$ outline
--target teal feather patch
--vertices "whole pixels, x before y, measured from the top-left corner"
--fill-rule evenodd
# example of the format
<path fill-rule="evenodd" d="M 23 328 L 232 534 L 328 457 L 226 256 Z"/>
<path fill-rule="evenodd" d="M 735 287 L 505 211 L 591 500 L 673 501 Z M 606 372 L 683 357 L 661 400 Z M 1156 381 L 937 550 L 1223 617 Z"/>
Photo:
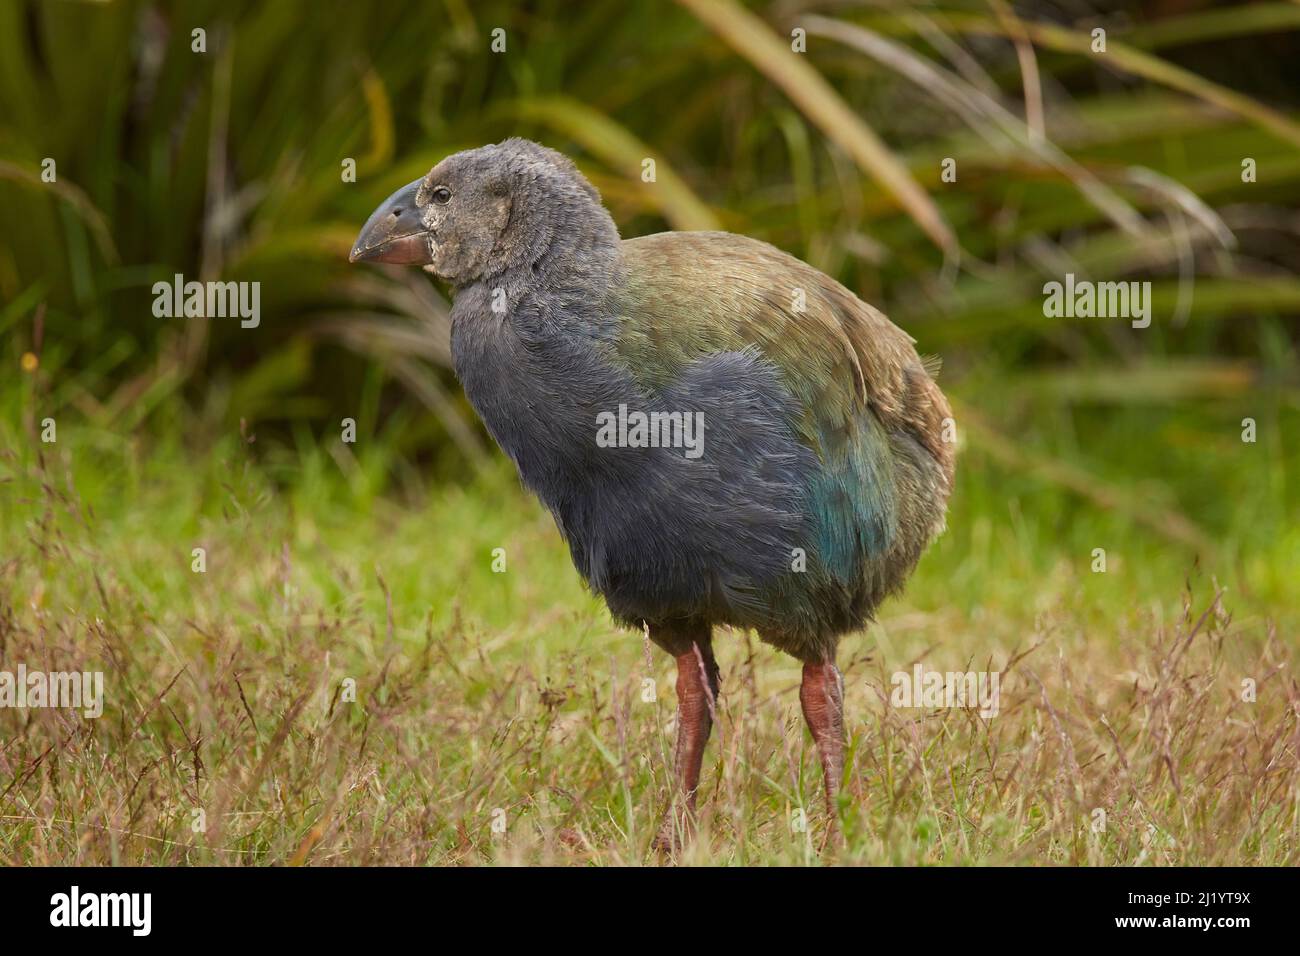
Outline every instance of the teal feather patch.
<path fill-rule="evenodd" d="M 879 423 L 868 413 L 861 413 L 857 428 L 842 455 L 833 455 L 821 462 L 821 469 L 812 482 L 809 498 L 817 532 L 818 553 L 827 570 L 844 586 L 852 586 L 862 575 L 863 559 L 882 558 L 892 545 L 897 528 L 896 488 L 888 439 Z"/>

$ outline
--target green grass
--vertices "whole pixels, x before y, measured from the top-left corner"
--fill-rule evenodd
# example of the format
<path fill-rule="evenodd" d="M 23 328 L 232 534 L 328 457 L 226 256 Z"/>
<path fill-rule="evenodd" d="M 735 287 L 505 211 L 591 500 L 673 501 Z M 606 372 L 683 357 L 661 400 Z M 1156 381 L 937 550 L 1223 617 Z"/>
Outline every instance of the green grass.
<path fill-rule="evenodd" d="M 102 863 L 649 863 L 649 841 L 668 800 L 673 708 L 670 661 L 636 634 L 618 630 L 582 585 L 550 520 L 499 462 L 470 484 L 402 491 L 384 485 L 395 460 L 383 430 L 347 449 L 330 437 L 286 449 L 226 434 L 208 442 L 115 435 L 68 417 L 50 445 L 18 422 L 38 420 L 30 391 L 5 393 L 0 483 L 0 657 L 6 669 L 104 670 L 107 707 L 98 721 L 51 709 L 0 709 L 0 861 L 11 864 Z M 847 846 L 823 857 L 816 852 L 822 820 L 816 757 L 797 710 L 798 665 L 742 633 L 718 635 L 724 699 L 701 790 L 701 835 L 683 859 L 719 863 L 807 863 L 830 858 L 872 863 L 1294 864 L 1297 860 L 1295 625 L 1295 449 L 1280 449 L 1295 410 L 1262 425 L 1259 444 L 1179 451 L 1188 416 L 1069 414 L 1044 414 L 1021 443 L 1104 473 L 1152 465 L 1151 498 L 1174 507 L 1204 487 L 1202 520 L 1222 550 L 1201 560 L 1154 529 L 990 457 L 974 442 L 963 449 L 949 530 L 924 559 L 907 592 L 841 648 L 852 758 L 840 810 Z M 919 661 L 932 670 L 1004 670 L 1001 713 L 986 721 L 965 710 L 888 708 L 889 676 Z M 1092 573 L 1092 547 L 1107 549 L 1107 573 Z M 809 833 L 791 830 L 791 813 L 807 807 Z M 192 548 L 206 548 L 206 573 L 191 571 Z M 1257 701 L 1241 701 L 1242 678 L 1257 681 Z M 493 548 L 505 549 L 506 571 L 492 571 Z M 356 681 L 356 702 L 341 699 L 344 679 Z M 1104 833 L 1089 829 L 1099 807 L 1107 814 Z M 657 701 L 642 700 L 646 679 L 655 681 Z"/>

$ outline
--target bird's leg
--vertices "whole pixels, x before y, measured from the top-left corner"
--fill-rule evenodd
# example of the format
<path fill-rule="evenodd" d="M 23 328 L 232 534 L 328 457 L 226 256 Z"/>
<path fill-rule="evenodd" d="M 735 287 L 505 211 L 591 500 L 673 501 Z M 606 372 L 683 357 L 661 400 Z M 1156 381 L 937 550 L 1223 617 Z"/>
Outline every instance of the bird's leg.
<path fill-rule="evenodd" d="M 661 850 L 671 850 L 680 844 L 679 836 L 688 832 L 693 823 L 697 792 L 705 745 L 711 732 L 719 692 L 719 672 L 712 650 L 710 629 L 706 627 L 690 635 L 689 639 L 669 645 L 677 663 L 677 731 L 674 761 L 675 785 L 674 802 L 657 835 L 654 846 Z"/>
<path fill-rule="evenodd" d="M 710 643 L 693 643 L 691 649 L 677 656 L 678 731 L 675 752 L 675 770 L 679 789 L 684 798 L 688 810 L 694 811 L 704 749 L 711 732 L 719 688 L 718 669 Z"/>
<path fill-rule="evenodd" d="M 838 823 L 836 809 L 836 796 L 842 776 L 844 743 L 842 694 L 840 674 L 832 661 L 818 663 L 805 662 L 803 666 L 800 700 L 803 714 L 818 749 L 823 770 L 825 797 L 828 816 L 827 842 L 835 840 L 838 834 Z"/>

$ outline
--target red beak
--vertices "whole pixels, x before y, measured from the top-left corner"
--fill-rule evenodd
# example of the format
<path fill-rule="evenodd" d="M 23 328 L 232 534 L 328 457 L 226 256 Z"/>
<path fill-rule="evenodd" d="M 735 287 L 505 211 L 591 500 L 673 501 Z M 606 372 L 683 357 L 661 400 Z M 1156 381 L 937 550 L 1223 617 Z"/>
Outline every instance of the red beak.
<path fill-rule="evenodd" d="M 367 261 L 397 264 L 432 264 L 433 238 L 421 220 L 420 209 L 416 206 L 415 199 L 422 180 L 417 180 L 396 191 L 377 208 L 367 221 L 349 255 L 349 262 Z"/>

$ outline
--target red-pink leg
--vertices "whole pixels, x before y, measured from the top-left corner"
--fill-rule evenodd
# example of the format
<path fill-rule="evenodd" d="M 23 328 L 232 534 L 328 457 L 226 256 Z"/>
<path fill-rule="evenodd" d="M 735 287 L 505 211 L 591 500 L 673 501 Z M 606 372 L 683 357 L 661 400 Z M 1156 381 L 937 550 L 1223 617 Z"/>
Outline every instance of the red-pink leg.
<path fill-rule="evenodd" d="M 697 793 L 705 746 L 710 735 L 718 698 L 719 680 L 718 668 L 712 652 L 710 630 L 705 628 L 692 635 L 688 642 L 675 641 L 669 645 L 675 655 L 677 667 L 677 733 L 674 760 L 675 786 L 673 806 L 663 822 L 655 841 L 656 849 L 671 850 L 680 845 L 682 835 L 689 833 L 693 822 Z"/>
<path fill-rule="evenodd" d="M 800 693 L 800 701 L 804 717 L 819 751 L 823 771 L 825 799 L 828 816 L 827 839 L 835 839 L 838 833 L 838 822 L 836 810 L 836 795 L 842 778 L 844 753 L 843 708 L 840 675 L 833 662 L 804 663 Z"/>

